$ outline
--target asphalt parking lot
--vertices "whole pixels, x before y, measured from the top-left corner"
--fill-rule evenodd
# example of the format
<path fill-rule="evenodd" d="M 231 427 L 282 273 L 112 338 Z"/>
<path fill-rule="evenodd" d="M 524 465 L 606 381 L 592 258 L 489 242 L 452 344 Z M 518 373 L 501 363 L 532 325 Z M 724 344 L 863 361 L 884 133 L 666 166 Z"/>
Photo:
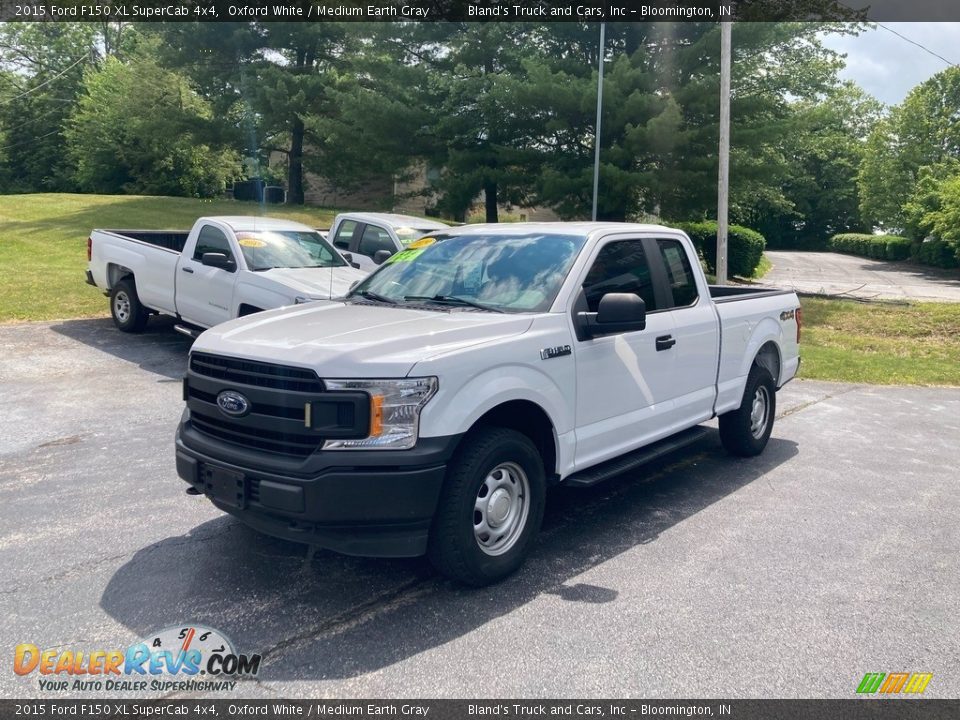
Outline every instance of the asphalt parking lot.
<path fill-rule="evenodd" d="M 794 381 L 779 394 L 778 422 L 765 454 L 745 462 L 725 456 L 714 433 L 697 445 L 640 472 L 588 490 L 558 489 L 550 495 L 542 536 L 531 561 L 519 574 L 494 587 L 469 591 L 438 578 L 424 561 L 349 558 L 322 551 L 308 559 L 303 547 L 257 535 L 198 497 L 187 496 L 173 464 L 173 432 L 181 411 L 180 383 L 190 342 L 159 320 L 143 336 L 121 336 L 107 319 L 0 326 L 0 558 L 3 652 L 22 642 L 70 650 L 120 649 L 159 629 L 194 621 L 223 631 L 244 651 L 264 654 L 260 678 L 243 684 L 232 697 L 851 697 L 865 672 L 932 672 L 926 697 L 960 696 L 960 496 L 957 470 L 960 445 L 960 389 L 877 387 Z M 0 697 L 42 696 L 35 676 L 19 677 L 0 672 Z"/>

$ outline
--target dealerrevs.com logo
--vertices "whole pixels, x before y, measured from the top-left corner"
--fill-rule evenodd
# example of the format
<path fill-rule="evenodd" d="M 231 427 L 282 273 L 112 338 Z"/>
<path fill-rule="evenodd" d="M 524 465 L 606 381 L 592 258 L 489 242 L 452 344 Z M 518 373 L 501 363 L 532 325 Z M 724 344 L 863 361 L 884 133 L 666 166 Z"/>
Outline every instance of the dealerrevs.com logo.
<path fill-rule="evenodd" d="M 217 630 L 196 625 L 167 628 L 124 649 L 65 650 L 53 649 L 41 650 L 36 644 L 24 643 L 16 646 L 14 654 L 14 672 L 20 676 L 37 675 L 39 690 L 50 692 L 71 691 L 137 692 L 202 691 L 233 690 L 239 679 L 256 676 L 259 671 L 261 654 L 238 654 L 230 640 Z"/>

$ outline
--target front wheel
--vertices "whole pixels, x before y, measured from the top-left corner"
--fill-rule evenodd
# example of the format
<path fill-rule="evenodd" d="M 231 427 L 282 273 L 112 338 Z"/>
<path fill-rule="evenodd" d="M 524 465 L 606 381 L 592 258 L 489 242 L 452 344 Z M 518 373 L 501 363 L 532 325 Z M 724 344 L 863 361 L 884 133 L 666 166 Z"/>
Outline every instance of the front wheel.
<path fill-rule="evenodd" d="M 495 582 L 514 572 L 526 559 L 542 521 L 545 499 L 545 475 L 541 457 L 530 439 L 521 433 L 505 428 L 483 428 L 467 437 L 450 466 L 430 535 L 428 555 L 433 565 L 443 574 L 468 585 L 481 586 Z"/>
<path fill-rule="evenodd" d="M 725 449 L 731 454 L 743 457 L 756 456 L 763 451 L 769 439 L 773 426 L 776 408 L 775 383 L 769 371 L 755 364 L 749 373 L 742 402 L 739 408 L 719 416 L 719 426 L 721 441 Z"/>
<path fill-rule="evenodd" d="M 150 312 L 142 305 L 137 294 L 135 284 L 132 278 L 125 278 L 115 284 L 110 293 L 110 305 L 112 318 L 117 328 L 123 332 L 140 332 L 145 326 Z"/>

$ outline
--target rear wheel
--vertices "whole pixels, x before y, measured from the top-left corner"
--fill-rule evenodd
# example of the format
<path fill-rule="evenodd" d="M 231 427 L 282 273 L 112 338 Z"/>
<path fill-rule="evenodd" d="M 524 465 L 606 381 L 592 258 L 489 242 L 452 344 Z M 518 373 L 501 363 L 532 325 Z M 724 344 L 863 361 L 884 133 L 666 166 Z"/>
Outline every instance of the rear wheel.
<path fill-rule="evenodd" d="M 482 428 L 467 437 L 450 466 L 430 536 L 428 555 L 434 566 L 444 575 L 469 585 L 482 586 L 498 581 L 515 571 L 528 555 L 542 520 L 545 500 L 545 478 L 542 460 L 535 446 L 525 435 L 506 428 Z"/>
<path fill-rule="evenodd" d="M 730 454 L 746 457 L 758 455 L 764 450 L 772 430 L 776 408 L 775 383 L 769 371 L 758 365 L 754 365 L 748 377 L 742 402 L 738 409 L 724 414 L 719 417 L 720 438 L 724 447 Z"/>
<path fill-rule="evenodd" d="M 137 294 L 135 284 L 132 278 L 126 278 L 113 285 L 110 296 L 110 305 L 112 318 L 117 328 L 124 332 L 140 332 L 145 326 L 150 312 L 141 304 Z"/>

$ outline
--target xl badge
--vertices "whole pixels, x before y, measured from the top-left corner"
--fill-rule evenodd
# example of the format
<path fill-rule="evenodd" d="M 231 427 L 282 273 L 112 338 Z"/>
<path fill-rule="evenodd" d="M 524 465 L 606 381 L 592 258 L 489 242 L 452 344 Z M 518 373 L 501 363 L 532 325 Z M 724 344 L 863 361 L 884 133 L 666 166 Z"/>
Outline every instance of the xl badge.
<path fill-rule="evenodd" d="M 558 346 L 540 349 L 541 359 L 545 360 L 572 354 L 571 345 L 561 345 L 563 346 Z"/>
<path fill-rule="evenodd" d="M 219 393 L 217 397 L 217 404 L 221 412 L 229 416 L 236 417 L 241 417 L 247 414 L 250 410 L 251 405 L 248 399 L 243 395 L 238 392 L 231 390 L 226 390 Z"/>

